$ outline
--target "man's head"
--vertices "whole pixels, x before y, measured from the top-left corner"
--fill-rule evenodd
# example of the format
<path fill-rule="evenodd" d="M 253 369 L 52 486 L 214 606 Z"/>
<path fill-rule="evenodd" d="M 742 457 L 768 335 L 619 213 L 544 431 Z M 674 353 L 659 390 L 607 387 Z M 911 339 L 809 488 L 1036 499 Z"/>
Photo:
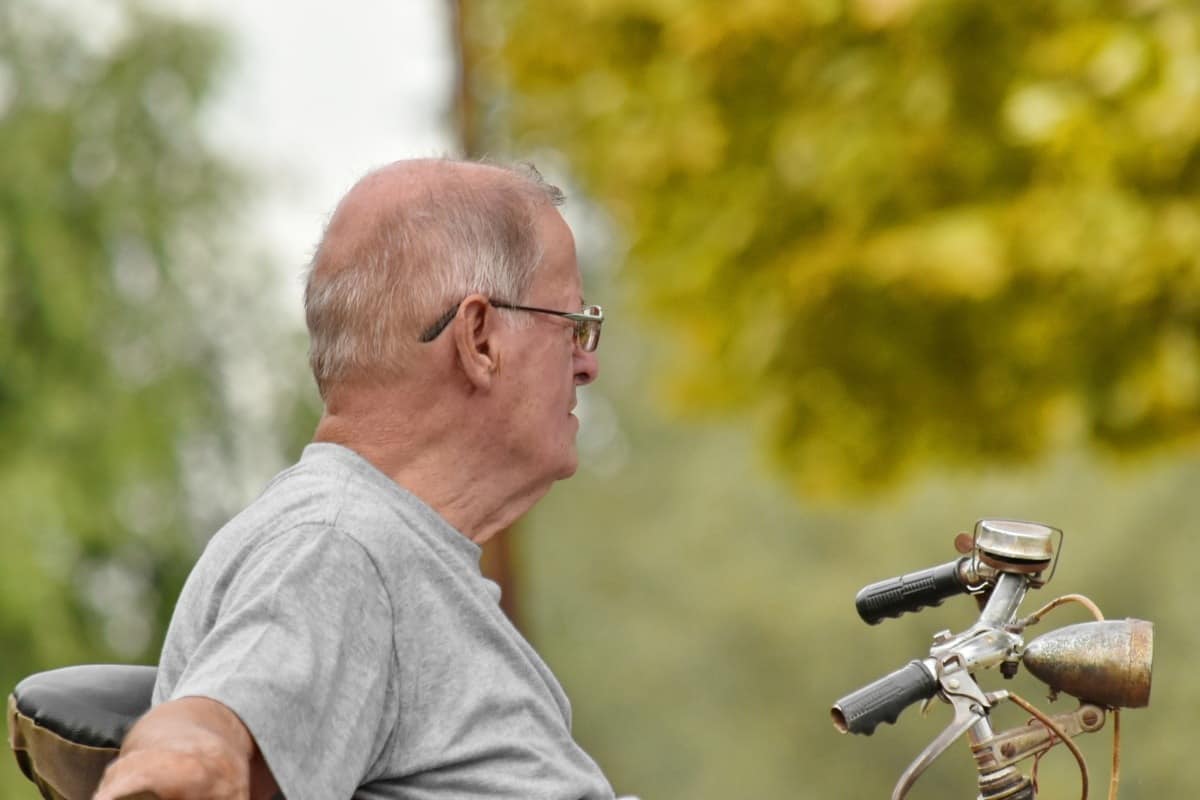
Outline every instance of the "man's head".
<path fill-rule="evenodd" d="M 332 217 L 313 261 L 306 293 L 306 311 L 311 338 L 310 361 L 328 411 L 349 407 L 369 395 L 377 408 L 381 386 L 398 405 L 389 422 L 411 413 L 421 397 L 426 404 L 421 418 L 434 427 L 448 409 L 460 416 L 456 425 L 443 420 L 440 443 L 537 486 L 571 474 L 575 468 L 575 389 L 595 378 L 598 362 L 576 337 L 577 321 L 533 308 L 577 314 L 584 308 L 581 283 L 572 234 L 556 208 L 563 196 L 534 172 L 443 159 L 394 163 L 367 176 L 349 192 Z"/>
<path fill-rule="evenodd" d="M 523 298 L 528 291 L 543 252 L 535 221 L 543 208 L 562 204 L 562 191 L 547 183 L 531 167 L 524 171 L 482 164 L 430 159 L 394 163 L 368 174 L 353 187 L 334 212 L 313 259 L 305 295 L 306 316 L 310 335 L 310 364 L 323 398 L 330 385 L 342 382 L 378 382 L 402 375 L 418 347 L 421 330 L 454 303 L 475 291 L 491 298 Z"/>

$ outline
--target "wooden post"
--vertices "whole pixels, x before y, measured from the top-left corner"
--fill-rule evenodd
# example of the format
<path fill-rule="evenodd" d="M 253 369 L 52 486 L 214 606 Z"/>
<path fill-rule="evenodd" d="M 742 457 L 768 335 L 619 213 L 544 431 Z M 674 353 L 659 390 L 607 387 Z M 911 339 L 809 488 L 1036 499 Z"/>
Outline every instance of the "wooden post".
<path fill-rule="evenodd" d="M 481 138 L 470 79 L 472 60 L 467 38 L 467 0 L 447 0 L 452 22 L 458 69 L 454 91 L 456 128 L 462 154 L 466 157 L 478 157 L 481 153 Z M 502 592 L 500 606 L 513 624 L 520 630 L 517 582 L 514 567 L 512 537 L 519 526 L 515 525 L 498 534 L 485 544 L 480 565 L 486 576 L 497 582 Z"/>

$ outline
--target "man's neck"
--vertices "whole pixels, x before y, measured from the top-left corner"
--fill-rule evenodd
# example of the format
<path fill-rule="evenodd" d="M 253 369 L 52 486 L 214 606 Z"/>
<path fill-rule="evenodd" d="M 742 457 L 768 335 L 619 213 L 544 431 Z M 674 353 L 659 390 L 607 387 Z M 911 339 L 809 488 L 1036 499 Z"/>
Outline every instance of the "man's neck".
<path fill-rule="evenodd" d="M 404 408 L 395 408 L 396 394 L 383 389 L 367 389 L 346 404 L 330 404 L 318 425 L 312 441 L 336 443 L 356 452 L 392 480 L 422 500 L 459 531 L 479 545 L 511 525 L 548 491 L 549 485 L 515 486 L 511 479 L 522 472 L 505 463 L 504 454 L 496 452 L 485 425 L 470 424 L 471 417 L 447 401 L 422 403 L 412 394 L 404 395 Z"/>

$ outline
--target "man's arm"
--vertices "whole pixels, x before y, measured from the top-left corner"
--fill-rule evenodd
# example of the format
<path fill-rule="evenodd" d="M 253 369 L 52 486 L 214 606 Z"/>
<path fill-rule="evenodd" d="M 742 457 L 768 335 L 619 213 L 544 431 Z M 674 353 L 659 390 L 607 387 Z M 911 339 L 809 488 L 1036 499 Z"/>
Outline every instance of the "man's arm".
<path fill-rule="evenodd" d="M 163 800 L 270 800 L 278 791 L 275 781 L 250 732 L 234 712 L 219 702 L 204 697 L 185 697 L 158 705 L 141 718 L 124 739 L 120 756 L 106 771 L 94 800 L 115 800 L 149 790 Z"/>

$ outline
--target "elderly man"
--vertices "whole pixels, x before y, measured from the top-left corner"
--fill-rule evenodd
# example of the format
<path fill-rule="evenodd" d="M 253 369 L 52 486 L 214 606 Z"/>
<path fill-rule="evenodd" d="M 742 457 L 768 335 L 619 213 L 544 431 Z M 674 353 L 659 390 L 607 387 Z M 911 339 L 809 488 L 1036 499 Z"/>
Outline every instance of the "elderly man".
<path fill-rule="evenodd" d="M 526 512 L 553 484 L 576 471 L 576 390 L 595 379 L 602 311 L 584 302 L 572 234 L 556 209 L 562 194 L 533 174 L 473 163 L 423 160 L 396 163 L 368 175 L 349 192 L 333 215 L 314 259 L 306 292 L 311 364 L 326 409 L 298 464 L 276 476 L 258 499 L 214 536 L 184 587 L 164 645 L 153 708 L 131 731 L 96 797 L 111 800 L 149 789 L 162 798 L 269 798 L 280 792 L 291 800 L 350 798 L 613 798 L 612 790 L 597 766 L 571 738 L 569 702 L 549 669 L 498 609 L 498 587 L 479 574 L 480 545 Z"/>

